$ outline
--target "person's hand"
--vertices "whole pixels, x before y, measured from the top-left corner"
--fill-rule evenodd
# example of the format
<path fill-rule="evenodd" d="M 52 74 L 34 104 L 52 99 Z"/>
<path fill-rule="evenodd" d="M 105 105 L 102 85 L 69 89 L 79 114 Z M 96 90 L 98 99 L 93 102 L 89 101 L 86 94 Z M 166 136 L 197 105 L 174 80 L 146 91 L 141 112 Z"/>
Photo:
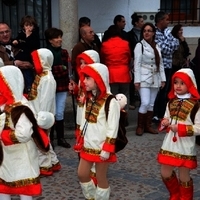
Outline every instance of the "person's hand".
<path fill-rule="evenodd" d="M 17 45 L 18 43 L 17 39 L 16 41 L 15 39 L 12 43 L 14 44 L 12 45 Z"/>
<path fill-rule="evenodd" d="M 68 86 L 68 88 L 71 94 L 72 93 L 73 93 L 75 88 L 77 84 L 72 80 L 70 80 L 70 82 Z"/>
<path fill-rule="evenodd" d="M 134 86 L 135 84 L 135 89 L 138 90 L 140 89 L 140 83 L 135 83 Z"/>
<path fill-rule="evenodd" d="M 26 37 L 30 36 L 32 34 L 33 28 L 32 26 L 25 26 L 25 31 Z"/>
<path fill-rule="evenodd" d="M 30 62 L 26 61 L 16 60 L 14 62 L 15 66 L 19 67 L 21 69 L 29 69 L 33 68 L 33 66 Z"/>
<path fill-rule="evenodd" d="M 164 118 L 161 122 L 162 125 L 165 126 L 169 126 L 170 125 L 169 120 L 169 119 Z"/>
<path fill-rule="evenodd" d="M 161 82 L 161 89 L 163 89 L 165 85 L 165 82 Z"/>
<path fill-rule="evenodd" d="M 175 133 L 178 131 L 178 125 L 176 124 L 172 124 L 174 125 L 170 125 L 169 127 L 171 130 L 172 131 Z"/>
<path fill-rule="evenodd" d="M 110 152 L 105 152 L 107 151 L 102 150 L 100 154 L 100 159 L 103 161 L 107 160 L 110 156 Z"/>
<path fill-rule="evenodd" d="M 163 120 L 162 118 L 162 122 L 161 120 L 159 127 L 158 128 L 159 131 L 164 131 L 162 130 L 168 129 L 166 128 L 170 125 L 169 120 L 170 119 L 165 118 Z"/>

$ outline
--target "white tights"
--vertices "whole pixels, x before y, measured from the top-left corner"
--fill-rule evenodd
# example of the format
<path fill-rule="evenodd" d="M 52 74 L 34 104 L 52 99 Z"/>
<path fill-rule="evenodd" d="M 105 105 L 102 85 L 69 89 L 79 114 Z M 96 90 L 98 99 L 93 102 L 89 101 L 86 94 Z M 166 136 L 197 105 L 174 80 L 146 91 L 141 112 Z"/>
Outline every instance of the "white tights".
<path fill-rule="evenodd" d="M 0 194 L 0 200 L 11 200 L 11 195 L 5 194 Z M 23 200 L 33 200 L 32 196 L 22 195 L 20 195 L 20 199 Z"/>
<path fill-rule="evenodd" d="M 0 200 L 11 200 L 11 195 L 5 194 L 0 194 Z"/>
<path fill-rule="evenodd" d="M 24 195 L 20 195 L 20 199 L 23 200 L 33 200 L 33 197 L 31 196 Z"/>

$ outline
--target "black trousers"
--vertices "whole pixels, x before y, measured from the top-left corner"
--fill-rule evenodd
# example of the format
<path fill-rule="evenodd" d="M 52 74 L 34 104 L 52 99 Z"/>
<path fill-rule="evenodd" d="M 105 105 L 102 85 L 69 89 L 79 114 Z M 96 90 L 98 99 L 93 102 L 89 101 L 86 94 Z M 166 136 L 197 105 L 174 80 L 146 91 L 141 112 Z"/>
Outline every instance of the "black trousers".
<path fill-rule="evenodd" d="M 154 116 L 157 116 L 159 118 L 163 118 L 166 108 L 167 102 L 168 102 L 168 98 L 167 96 L 170 90 L 171 84 L 172 69 L 170 69 L 166 68 L 165 71 L 166 80 L 165 87 L 159 90 L 159 91 L 155 100 L 154 107 Z"/>

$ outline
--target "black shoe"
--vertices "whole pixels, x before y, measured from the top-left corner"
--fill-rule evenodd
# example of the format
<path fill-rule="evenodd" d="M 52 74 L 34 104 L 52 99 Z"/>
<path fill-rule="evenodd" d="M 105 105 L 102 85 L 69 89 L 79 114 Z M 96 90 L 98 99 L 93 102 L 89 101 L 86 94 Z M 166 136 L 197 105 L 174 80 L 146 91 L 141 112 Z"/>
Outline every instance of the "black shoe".
<path fill-rule="evenodd" d="M 161 121 L 161 119 L 156 116 L 155 115 L 152 119 L 152 123 L 153 122 L 157 124 L 159 124 Z"/>
<path fill-rule="evenodd" d="M 57 141 L 58 146 L 61 146 L 65 148 L 71 148 L 71 145 L 68 143 L 67 142 L 64 138 L 58 139 L 58 143 Z"/>

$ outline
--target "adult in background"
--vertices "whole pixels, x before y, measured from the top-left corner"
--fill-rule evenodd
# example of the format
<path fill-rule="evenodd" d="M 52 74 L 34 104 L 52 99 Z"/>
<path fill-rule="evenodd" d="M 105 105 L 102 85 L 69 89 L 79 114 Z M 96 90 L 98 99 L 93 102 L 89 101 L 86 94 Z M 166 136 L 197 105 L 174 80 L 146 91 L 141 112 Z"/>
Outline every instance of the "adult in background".
<path fill-rule="evenodd" d="M 99 50 L 97 46 L 94 42 L 94 32 L 92 28 L 93 27 L 88 26 L 84 26 L 80 28 L 80 30 L 81 40 L 73 47 L 72 51 L 72 55 L 71 62 L 74 72 L 75 77 L 75 81 L 77 84 L 79 80 L 79 76 L 78 74 L 77 69 L 78 63 L 77 65 L 76 60 L 77 56 L 86 50 L 94 50 L 98 52 L 99 54 Z"/>
<path fill-rule="evenodd" d="M 121 37 L 125 40 L 129 41 L 129 39 L 126 31 L 124 31 L 124 29 L 126 25 L 125 17 L 122 15 L 116 15 L 113 21 L 113 23 L 116 27 L 120 29 L 121 33 Z M 109 37 L 109 32 L 107 29 L 104 33 L 104 35 L 102 39 L 102 42 L 108 39 L 106 38 Z"/>
<path fill-rule="evenodd" d="M 14 65 L 14 59 L 15 55 L 19 52 L 19 49 L 15 48 L 11 45 L 12 43 L 11 34 L 11 30 L 8 24 L 4 22 L 0 22 L 0 57 L 5 65 Z M 18 62 L 19 61 L 15 61 L 17 65 Z"/>
<path fill-rule="evenodd" d="M 109 81 L 111 89 L 111 93 L 115 95 L 119 93 L 123 93 L 127 98 L 128 100 L 129 94 L 129 87 L 131 79 L 129 67 L 130 62 L 131 58 L 131 54 L 129 46 L 129 43 L 125 40 L 123 40 L 121 35 L 121 31 L 117 26 L 113 25 L 111 25 L 108 30 L 107 34 L 107 38 L 102 44 L 101 50 L 100 53 L 101 62 L 107 66 L 109 71 Z"/>
<path fill-rule="evenodd" d="M 193 66 L 192 70 L 193 70 L 197 85 L 198 92 L 200 93 L 200 37 L 198 40 L 198 45 L 195 52 L 195 56 L 194 58 L 195 62 L 195 66 Z M 196 136 L 196 145 L 197 143 L 200 147 L 200 136 Z"/>
<path fill-rule="evenodd" d="M 135 13 L 131 15 L 133 28 L 127 33 L 129 38 L 130 45 L 132 58 L 131 67 L 132 70 L 131 71 L 132 77 L 130 85 L 130 102 L 129 109 L 135 109 L 135 103 L 136 99 L 135 96 L 137 91 L 135 90 L 134 81 L 133 65 L 134 55 L 134 49 L 136 44 L 140 41 L 141 29 L 144 24 L 144 21 L 142 16 L 141 15 L 137 15 L 137 13 Z"/>
<path fill-rule="evenodd" d="M 183 35 L 183 28 L 181 24 L 178 24 L 174 26 L 171 32 L 173 36 L 179 40 L 179 44 L 180 44 L 177 50 L 174 51 L 172 59 L 172 75 L 177 71 L 183 67 L 188 65 L 188 56 L 190 55 L 190 51 L 188 45 L 184 36 Z"/>
<path fill-rule="evenodd" d="M 141 99 L 141 104 L 138 111 L 138 120 L 136 132 L 136 135 L 141 136 L 145 132 L 153 134 L 157 134 L 158 132 L 152 128 L 151 124 L 152 120 L 154 102 L 160 86 L 162 89 L 165 85 L 165 81 L 166 81 L 163 64 L 162 60 L 161 51 L 159 47 L 155 41 L 155 34 L 156 30 L 154 25 L 151 23 L 145 23 L 141 31 L 141 42 L 136 45 L 134 52 L 134 78 L 135 88 L 139 91 Z"/>
<path fill-rule="evenodd" d="M 198 44 L 196 49 L 195 51 L 195 55 L 193 60 L 195 60 L 195 66 L 192 67 L 192 69 L 194 73 L 197 84 L 197 88 L 199 93 L 200 93 L 200 66 L 199 68 L 200 64 L 200 37 L 198 40 Z"/>
<path fill-rule="evenodd" d="M 91 20 L 87 17 L 81 17 L 79 20 L 79 29 L 84 26 L 90 26 L 91 24 Z M 101 45 L 101 42 L 98 36 L 94 33 L 94 41 L 93 41 L 97 46 L 100 50 Z M 79 42 L 81 39 L 80 30 L 79 33 Z"/>
<path fill-rule="evenodd" d="M 39 29 L 36 19 L 32 16 L 27 15 L 23 17 L 22 18 L 20 24 L 21 29 L 14 41 L 11 43 L 15 46 L 20 49 L 19 53 L 15 56 L 15 60 L 26 61 L 33 64 L 32 58 L 31 56 L 31 52 L 40 48 L 40 44 Z M 25 84 L 25 86 L 24 93 L 28 94 L 30 91 L 32 84 L 34 80 L 34 76 L 35 76 L 33 68 L 27 67 L 29 68 L 18 65 L 20 66 L 18 66 L 22 72 L 24 78 Z"/>
<path fill-rule="evenodd" d="M 62 48 L 62 41 L 63 31 L 59 29 L 55 28 L 50 28 L 46 30 L 45 31 L 45 37 L 47 45 L 47 48 L 53 53 L 54 59 L 52 68 L 52 72 L 56 82 L 56 107 L 55 124 L 52 128 L 51 130 L 50 137 L 53 142 L 54 138 L 54 126 L 57 134 L 57 142 L 58 146 L 61 146 L 66 148 L 70 148 L 71 146 L 64 138 L 64 112 L 66 103 L 67 95 L 69 80 L 68 67 L 69 55 L 67 51 L 67 50 Z"/>
<path fill-rule="evenodd" d="M 137 15 L 137 13 L 133 13 L 131 16 L 132 21 L 131 22 L 133 26 L 133 28 L 128 32 L 127 32 L 129 39 L 131 48 L 132 58 L 134 55 L 134 49 L 137 43 L 138 42 L 139 42 L 141 38 L 140 39 L 141 35 L 141 30 L 144 24 L 144 20 L 142 16 L 141 15 Z"/>
<path fill-rule="evenodd" d="M 170 86 L 170 82 L 172 74 L 172 56 L 175 50 L 177 50 L 179 46 L 179 40 L 172 35 L 171 31 L 168 27 L 169 21 L 169 15 L 163 11 L 159 11 L 155 16 L 156 30 L 155 41 L 158 45 L 160 47 L 162 56 L 165 73 L 166 79 L 166 83 L 164 87 L 160 89 L 156 98 L 154 106 L 154 116 L 153 120 L 156 122 L 160 122 L 160 119 L 162 119 L 164 115 L 166 106 L 168 100 L 167 95 L 169 91 Z"/>

